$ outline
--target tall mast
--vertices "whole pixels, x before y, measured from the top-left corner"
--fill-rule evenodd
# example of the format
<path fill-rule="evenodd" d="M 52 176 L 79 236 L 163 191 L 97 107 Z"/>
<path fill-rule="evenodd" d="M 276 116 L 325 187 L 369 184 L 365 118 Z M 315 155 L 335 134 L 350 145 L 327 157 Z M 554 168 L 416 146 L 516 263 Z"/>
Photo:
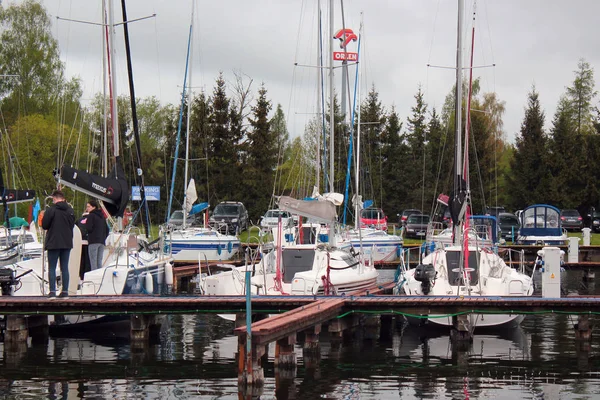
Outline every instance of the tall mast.
<path fill-rule="evenodd" d="M 330 7 L 329 14 L 330 19 L 329 42 L 329 51 L 328 55 L 329 61 L 329 74 L 330 96 L 330 161 L 329 184 L 329 190 L 332 194 L 334 191 L 334 93 L 333 89 L 334 75 L 333 63 L 334 29 L 334 18 L 333 14 L 334 10 L 334 0 L 329 0 Z M 330 235 L 331 238 L 334 235 Z"/>
<path fill-rule="evenodd" d="M 317 68 L 317 80 L 318 84 L 317 97 L 317 117 L 322 120 L 321 114 L 322 110 L 322 101 L 321 103 L 323 89 L 322 82 L 322 39 L 321 32 L 322 28 L 321 21 L 321 2 L 318 0 L 318 31 L 317 40 L 318 42 L 316 47 L 317 53 L 317 61 L 319 68 Z M 316 142 L 316 181 L 315 186 L 318 192 L 320 190 L 320 156 L 321 146 L 320 148 L 321 135 L 318 135 Z"/>
<path fill-rule="evenodd" d="M 109 49 L 111 53 L 110 60 L 110 68 L 111 72 L 110 76 L 111 94 L 111 110 L 112 114 L 111 116 L 113 139 L 113 153 L 116 158 L 119 157 L 120 147 L 119 149 L 118 132 L 118 119 L 117 96 L 116 67 L 116 51 L 113 38 L 114 36 L 114 5 L 112 0 L 108 2 L 109 32 L 108 38 L 109 42 Z"/>
<path fill-rule="evenodd" d="M 102 0 L 102 43 L 103 65 L 103 99 L 102 103 L 103 107 L 102 142 L 102 150 L 103 162 L 102 169 L 104 177 L 108 176 L 108 131 L 107 104 L 106 100 L 107 96 L 106 90 L 107 86 L 107 63 L 108 63 L 106 51 L 107 47 L 107 29 L 106 0 Z"/>
<path fill-rule="evenodd" d="M 358 200 L 360 191 L 359 185 L 360 163 L 361 124 L 361 98 L 360 75 L 360 59 L 358 59 L 357 64 L 356 85 L 357 83 L 357 99 L 356 103 L 357 111 L 357 125 L 356 146 L 355 181 L 355 187 L 356 185 L 355 194 L 356 201 L 355 208 L 355 229 L 360 229 L 360 205 Z M 359 31 L 359 38 L 358 51 L 360 55 L 360 39 L 362 35 L 362 31 L 363 27 L 362 22 L 362 12 L 361 14 L 361 23 Z M 349 123 L 353 124 L 353 120 Z"/>
<path fill-rule="evenodd" d="M 183 228 L 186 228 L 186 218 L 189 211 L 186 209 L 187 203 L 188 168 L 189 160 L 189 147 L 190 135 L 192 92 L 192 73 L 193 51 L 193 45 L 191 45 L 189 54 L 190 60 L 190 66 L 188 70 L 188 77 L 189 81 L 188 92 L 187 117 L 186 130 L 186 146 L 184 168 L 184 191 L 183 202 L 184 206 L 183 219 Z M 193 23 L 195 7 L 195 2 L 192 0 L 192 8 L 190 28 L 190 43 L 193 43 Z"/>
<path fill-rule="evenodd" d="M 454 197 L 460 196 L 463 189 L 462 159 L 462 131 L 461 133 L 462 105 L 462 29 L 463 7 L 463 0 L 458 0 L 458 13 L 457 36 L 456 69 L 456 88 L 455 111 L 455 158 Z M 454 244 L 460 243 L 462 232 L 462 227 L 460 221 L 460 217 L 454 227 Z"/>
<path fill-rule="evenodd" d="M 125 0 L 121 0 L 124 25 L 124 33 L 129 83 L 131 108 L 132 116 L 133 132 L 136 148 L 136 158 L 137 164 L 136 173 L 137 177 L 136 181 L 139 182 L 140 192 L 140 204 L 142 208 L 142 221 L 145 231 L 146 236 L 150 238 L 149 219 L 149 208 L 146 200 L 144 180 L 141 157 L 141 142 L 137 114 L 132 65 L 127 16 Z"/>

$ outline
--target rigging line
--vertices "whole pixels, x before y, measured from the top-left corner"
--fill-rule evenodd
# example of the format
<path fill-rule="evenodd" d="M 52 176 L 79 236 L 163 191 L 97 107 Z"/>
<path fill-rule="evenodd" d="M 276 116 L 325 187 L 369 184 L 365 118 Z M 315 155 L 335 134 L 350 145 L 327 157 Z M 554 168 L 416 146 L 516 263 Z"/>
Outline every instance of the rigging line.
<path fill-rule="evenodd" d="M 439 13 L 440 4 L 441 0 L 438 0 L 438 1 L 434 18 L 432 33 L 430 44 L 430 47 L 428 57 L 428 66 L 430 63 L 431 59 L 431 55 L 436 32 L 435 29 L 437 24 L 437 20 Z"/>

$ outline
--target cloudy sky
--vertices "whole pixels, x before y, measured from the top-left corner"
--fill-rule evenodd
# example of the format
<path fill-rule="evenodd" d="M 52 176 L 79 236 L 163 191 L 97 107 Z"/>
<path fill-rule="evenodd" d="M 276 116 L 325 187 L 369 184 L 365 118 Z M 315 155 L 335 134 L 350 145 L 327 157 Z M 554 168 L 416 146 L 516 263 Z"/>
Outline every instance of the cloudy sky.
<path fill-rule="evenodd" d="M 210 93 L 220 70 L 232 87 L 235 71 L 242 74 L 256 92 L 263 81 L 273 104 L 280 103 L 288 118 L 288 126 L 292 135 L 301 134 L 307 119 L 316 113 L 317 85 L 317 0 L 223 0 L 219 1 L 196 1 L 192 67 L 192 84 L 195 92 L 203 89 Z M 475 66 L 496 65 L 492 68 L 477 68 L 473 75 L 480 78 L 483 92 L 495 92 L 506 105 L 504 127 L 506 140 L 513 141 L 522 121 L 528 92 L 534 84 L 539 92 L 549 128 L 559 98 L 572 83 L 579 59 L 584 58 L 595 70 L 600 63 L 600 30 L 596 21 L 600 12 L 600 0 L 485 0 L 476 2 L 475 39 Z M 455 81 L 452 69 L 428 68 L 427 64 L 452 67 L 455 63 L 457 2 L 453 0 L 344 0 L 344 25 L 358 33 L 362 14 L 364 29 L 361 39 L 361 86 L 363 94 L 374 84 L 385 107 L 394 106 L 404 122 L 409 113 L 420 84 L 427 103 L 439 109 Z M 156 14 L 154 18 L 130 24 L 130 31 L 136 97 L 155 96 L 165 103 L 179 104 L 184 76 L 188 33 L 191 20 L 192 0 L 127 0 L 129 20 Z M 99 22 L 101 18 L 101 0 L 42 0 L 53 21 L 52 30 L 59 43 L 68 74 L 81 77 L 86 97 L 102 90 L 102 56 L 100 27 L 63 20 L 74 19 Z M 118 93 L 128 93 L 122 28 L 116 29 Z M 469 46 L 474 1 L 466 0 L 465 46 Z M 334 31 L 342 28 L 341 1 L 335 1 Z M 328 1 L 322 0 L 324 35 L 328 35 Z M 340 92 L 341 76 L 338 69 L 335 76 L 336 91 Z M 122 21 L 121 7 L 118 1 L 114 20 Z M 354 42 L 348 49 L 357 49 Z"/>

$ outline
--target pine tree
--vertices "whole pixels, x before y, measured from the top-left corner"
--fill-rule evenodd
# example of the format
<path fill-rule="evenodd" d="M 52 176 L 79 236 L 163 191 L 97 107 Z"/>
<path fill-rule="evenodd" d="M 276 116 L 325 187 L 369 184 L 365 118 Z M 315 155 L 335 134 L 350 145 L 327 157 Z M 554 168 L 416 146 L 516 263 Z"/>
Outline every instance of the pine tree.
<path fill-rule="evenodd" d="M 267 91 L 263 84 L 258 93 L 259 97 L 252 109 L 252 115 L 249 119 L 251 130 L 248 134 L 248 140 L 246 141 L 247 161 L 244 167 L 244 185 L 246 189 L 244 195 L 247 200 L 247 207 L 251 219 L 257 220 L 267 209 L 271 208 L 274 180 L 274 174 L 277 166 L 278 154 L 278 133 L 271 129 L 271 122 L 268 115 L 272 108 L 271 102 L 266 97 Z"/>
<path fill-rule="evenodd" d="M 408 193 L 404 173 L 406 172 L 401 167 L 404 163 L 405 158 L 408 153 L 408 147 L 402 140 L 401 134 L 402 124 L 394 107 L 392 107 L 381 135 L 381 158 L 380 162 L 385 166 L 382 170 L 382 182 L 383 200 L 381 206 L 388 215 L 395 215 L 400 213 L 405 207 L 405 199 Z"/>
<path fill-rule="evenodd" d="M 511 164 L 512 175 L 508 180 L 508 188 L 512 195 L 510 206 L 515 209 L 521 209 L 532 204 L 540 203 L 545 201 L 544 193 L 550 180 L 549 169 L 546 154 L 548 149 L 547 138 L 544 132 L 544 114 L 541 108 L 538 93 L 534 86 L 528 95 L 528 104 L 519 134 L 516 138 L 516 146 L 513 160 Z"/>
<path fill-rule="evenodd" d="M 417 93 L 414 97 L 415 99 L 415 105 L 411 108 L 412 114 L 407 119 L 407 128 L 408 132 L 406 136 L 410 152 L 409 156 L 404 165 L 407 170 L 407 177 L 408 179 L 406 183 L 409 188 L 407 199 L 412 208 L 417 205 L 423 210 L 426 200 L 424 196 L 425 181 L 426 177 L 423 176 L 424 167 L 424 163 L 426 159 L 425 146 L 427 131 L 427 123 L 426 118 L 427 108 L 421 86 L 419 85 Z"/>

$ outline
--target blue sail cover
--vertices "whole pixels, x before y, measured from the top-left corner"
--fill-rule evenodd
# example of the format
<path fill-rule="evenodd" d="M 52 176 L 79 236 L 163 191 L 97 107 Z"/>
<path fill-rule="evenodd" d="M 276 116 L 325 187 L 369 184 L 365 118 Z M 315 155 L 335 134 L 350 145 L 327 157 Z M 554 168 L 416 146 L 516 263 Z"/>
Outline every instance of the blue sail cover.
<path fill-rule="evenodd" d="M 204 202 L 192 206 L 189 215 L 192 215 L 197 214 L 209 208 L 210 206 L 208 202 Z"/>

